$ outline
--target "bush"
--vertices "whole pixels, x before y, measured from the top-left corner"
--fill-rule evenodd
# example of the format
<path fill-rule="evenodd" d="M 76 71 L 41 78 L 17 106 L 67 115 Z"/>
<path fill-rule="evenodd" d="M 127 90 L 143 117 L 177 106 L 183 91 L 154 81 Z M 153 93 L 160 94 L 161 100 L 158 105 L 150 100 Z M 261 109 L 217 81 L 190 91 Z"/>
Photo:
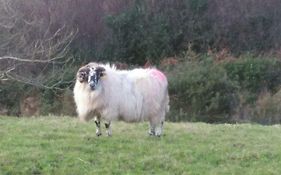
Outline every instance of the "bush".
<path fill-rule="evenodd" d="M 33 88 L 29 87 L 31 86 L 24 85 L 20 83 L 15 81 L 11 81 L 3 82 L 0 81 L 0 97 L 1 95 L 0 102 L 0 111 L 2 107 L 2 109 L 7 110 L 7 115 L 11 115 L 18 116 L 20 115 L 20 101 L 26 92 L 30 92 Z"/>
<path fill-rule="evenodd" d="M 65 89 L 63 96 L 61 100 L 62 106 L 61 112 L 63 115 L 74 116 L 76 115 L 76 107 L 73 96 L 73 92 L 72 90 L 67 88 L 68 89 Z"/>
<path fill-rule="evenodd" d="M 200 62 L 187 62 L 183 64 L 178 66 L 172 71 L 168 73 L 169 85 L 169 91 L 171 96 L 171 100 L 172 110 L 171 114 L 175 113 L 179 113 L 181 118 L 173 118 L 173 116 L 169 116 L 169 120 L 173 121 L 178 119 L 183 120 L 199 121 L 210 122 L 225 122 L 230 121 L 232 115 L 235 111 L 236 107 L 239 103 L 238 98 L 238 88 L 235 83 L 236 82 L 230 80 L 227 75 L 225 70 L 222 66 L 214 64 L 212 61 L 204 60 Z"/>
<path fill-rule="evenodd" d="M 168 32 L 168 28 L 166 19 L 160 15 L 154 15 L 149 12 L 147 5 L 144 1 L 136 0 L 134 6 L 126 11 L 116 16 L 107 16 L 107 23 L 108 27 L 112 30 L 112 36 L 111 40 L 106 48 L 105 52 L 110 52 L 114 54 L 110 57 L 117 58 L 122 58 L 122 60 L 116 60 L 120 61 L 133 64 L 144 65 L 147 59 L 151 59 L 155 62 L 158 62 L 159 58 L 160 58 L 171 53 L 170 40 L 170 36 Z"/>
<path fill-rule="evenodd" d="M 231 80 L 239 83 L 240 91 L 248 91 L 249 95 L 248 102 L 252 102 L 256 101 L 259 94 L 265 91 L 269 91 L 270 93 L 274 93 L 278 90 L 281 83 L 281 62 L 277 60 L 268 58 L 259 58 L 248 57 L 244 58 L 241 58 L 235 61 L 224 63 L 224 67 L 227 73 L 227 75 Z"/>
<path fill-rule="evenodd" d="M 267 92 L 259 96 L 259 97 L 254 108 L 253 109 L 253 114 L 254 115 L 250 116 L 249 120 L 253 122 L 257 122 L 262 124 L 266 124 L 281 123 L 281 90 L 278 91 L 278 92 L 272 95 L 271 94 Z"/>
<path fill-rule="evenodd" d="M 71 109 L 71 104 L 72 106 L 72 110 L 74 107 L 71 101 L 70 102 L 70 98 L 72 98 L 72 92 L 69 90 L 72 89 L 74 85 L 76 72 L 77 72 L 78 68 L 77 66 L 69 65 L 68 64 L 63 67 L 59 69 L 48 72 L 46 80 L 45 84 L 50 86 L 51 87 L 47 88 L 42 87 L 40 92 L 41 100 L 41 114 L 45 115 L 52 114 L 61 114 L 63 113 L 67 115 L 73 115 L 73 110 L 66 111 L 68 110 L 65 108 Z"/>
<path fill-rule="evenodd" d="M 245 1 L 241 2 L 236 0 L 229 1 L 191 0 L 157 1 L 144 0 L 135 0 L 132 6 L 128 6 L 128 8 L 117 15 L 112 15 L 107 18 L 107 26 L 110 30 L 112 35 L 108 38 L 107 43 L 109 43 L 103 53 L 113 53 L 111 54 L 105 54 L 107 59 L 115 58 L 119 58 L 128 63 L 139 64 L 143 64 L 146 59 L 151 59 L 155 62 L 158 62 L 160 58 L 178 54 L 187 48 L 189 43 L 192 43 L 193 49 L 198 53 L 203 53 L 210 49 L 217 50 L 221 50 L 225 48 L 238 55 L 249 52 L 256 53 L 267 52 L 273 49 L 280 49 L 280 34 L 281 29 L 280 24 L 280 3 L 270 0 L 270 2 L 260 1 Z"/>
<path fill-rule="evenodd" d="M 264 124 L 281 123 L 280 112 L 280 100 L 281 70 L 281 61 L 270 58 L 255 58 L 248 55 L 240 58 L 230 60 L 216 61 L 211 57 L 206 57 L 197 55 L 195 59 L 188 56 L 188 60 L 166 70 L 168 75 L 169 83 L 169 90 L 171 101 L 171 112 L 168 117 L 169 120 L 176 121 L 186 120 L 193 121 L 216 122 L 246 122 L 250 121 Z"/>

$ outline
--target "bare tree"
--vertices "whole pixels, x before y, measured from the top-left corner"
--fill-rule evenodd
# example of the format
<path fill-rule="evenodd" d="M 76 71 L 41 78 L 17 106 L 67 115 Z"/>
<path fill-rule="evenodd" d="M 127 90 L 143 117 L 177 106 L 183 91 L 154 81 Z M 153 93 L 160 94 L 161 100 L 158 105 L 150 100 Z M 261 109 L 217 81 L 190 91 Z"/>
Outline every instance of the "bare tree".
<path fill-rule="evenodd" d="M 37 86 L 42 86 L 48 88 L 54 88 L 58 82 L 48 86 L 45 84 L 46 80 L 42 75 L 47 69 L 50 70 L 50 65 L 54 69 L 58 67 L 61 68 L 73 59 L 70 57 L 66 59 L 69 47 L 79 30 L 72 29 L 61 21 L 60 22 L 52 11 L 55 4 L 48 0 L 31 0 L 27 1 L 13 0 L 0 0 L 0 77 L 0 81 L 9 80 L 14 80 Z M 58 76 L 56 71 L 52 71 Z"/>

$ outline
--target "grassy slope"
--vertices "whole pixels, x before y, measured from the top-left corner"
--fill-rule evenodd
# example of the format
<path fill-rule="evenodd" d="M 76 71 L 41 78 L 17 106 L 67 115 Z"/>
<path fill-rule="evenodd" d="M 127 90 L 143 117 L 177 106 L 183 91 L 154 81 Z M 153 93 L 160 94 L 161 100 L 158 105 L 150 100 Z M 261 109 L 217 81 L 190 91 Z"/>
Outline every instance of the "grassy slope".
<path fill-rule="evenodd" d="M 156 138 L 147 136 L 147 123 L 132 124 L 128 124 L 120 122 L 113 124 L 113 137 L 103 137 L 97 138 L 94 133 L 95 131 L 94 122 L 90 122 L 85 124 L 80 123 L 74 118 L 63 117 L 57 118 L 55 117 L 29 118 L 0 117 L 0 174 L 256 174 L 281 174 L 281 125 L 265 126 L 245 124 L 239 125 L 213 125 L 201 123 L 166 123 L 165 128 L 165 135 L 160 138 Z"/>

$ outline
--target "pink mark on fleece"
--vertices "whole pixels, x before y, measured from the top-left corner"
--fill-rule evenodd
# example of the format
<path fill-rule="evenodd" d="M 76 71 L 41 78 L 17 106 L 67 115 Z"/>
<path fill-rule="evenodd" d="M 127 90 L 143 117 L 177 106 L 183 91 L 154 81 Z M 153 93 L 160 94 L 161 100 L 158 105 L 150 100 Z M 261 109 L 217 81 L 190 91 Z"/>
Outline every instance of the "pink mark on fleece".
<path fill-rule="evenodd" d="M 148 72 L 153 76 L 157 78 L 157 79 L 162 81 L 166 81 L 166 76 L 161 72 L 155 69 L 152 69 Z"/>

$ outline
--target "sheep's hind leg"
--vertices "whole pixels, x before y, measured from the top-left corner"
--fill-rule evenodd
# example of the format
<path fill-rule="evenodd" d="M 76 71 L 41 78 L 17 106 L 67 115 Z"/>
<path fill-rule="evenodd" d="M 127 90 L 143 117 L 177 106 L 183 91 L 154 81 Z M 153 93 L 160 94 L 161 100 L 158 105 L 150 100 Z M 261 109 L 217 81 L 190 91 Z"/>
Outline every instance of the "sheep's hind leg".
<path fill-rule="evenodd" d="M 106 122 L 105 125 L 107 136 L 111 136 L 112 135 L 111 126 L 111 122 L 109 121 L 110 122 Z"/>
<path fill-rule="evenodd" d="M 165 113 L 162 113 L 162 114 L 159 121 L 156 123 L 158 123 L 157 126 L 158 126 L 156 130 L 155 135 L 156 136 L 160 137 L 162 135 L 163 131 L 163 127 L 165 119 Z"/>
<path fill-rule="evenodd" d="M 100 125 L 101 121 L 100 123 L 100 117 L 95 117 L 96 131 L 96 136 L 101 136 L 102 135 Z"/>
<path fill-rule="evenodd" d="M 160 125 L 157 130 L 156 129 L 155 136 L 156 136 L 160 137 L 163 131 L 163 129 L 164 121 L 161 121 Z"/>

